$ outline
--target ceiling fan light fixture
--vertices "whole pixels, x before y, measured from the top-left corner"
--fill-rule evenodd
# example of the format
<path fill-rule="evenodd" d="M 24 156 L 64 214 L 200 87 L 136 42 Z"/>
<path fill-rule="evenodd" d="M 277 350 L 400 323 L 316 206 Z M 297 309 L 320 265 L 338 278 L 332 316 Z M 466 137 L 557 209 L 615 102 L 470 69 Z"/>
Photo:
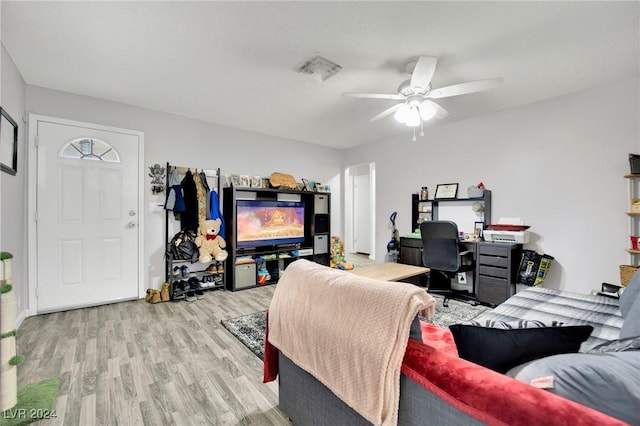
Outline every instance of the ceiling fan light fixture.
<path fill-rule="evenodd" d="M 422 121 L 419 110 L 419 108 L 415 106 L 411 106 L 410 109 L 405 122 L 406 126 L 414 127 L 419 125 Z"/>
<path fill-rule="evenodd" d="M 409 118 L 410 110 L 410 109 L 409 105 L 405 103 L 400 106 L 394 114 L 394 119 L 399 122 L 405 124 Z"/>
<path fill-rule="evenodd" d="M 420 116 L 422 120 L 426 121 L 430 120 L 435 117 L 437 111 L 433 104 L 429 101 L 424 101 L 420 104 L 419 108 Z"/>

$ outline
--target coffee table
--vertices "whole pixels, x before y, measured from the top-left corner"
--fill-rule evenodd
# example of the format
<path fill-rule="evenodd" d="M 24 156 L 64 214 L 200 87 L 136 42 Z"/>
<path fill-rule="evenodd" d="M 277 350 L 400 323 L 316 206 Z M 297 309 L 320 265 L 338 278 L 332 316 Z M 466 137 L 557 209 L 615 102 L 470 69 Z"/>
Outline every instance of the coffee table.
<path fill-rule="evenodd" d="M 360 267 L 355 267 L 347 272 L 360 276 L 386 281 L 397 281 L 427 273 L 430 269 L 426 267 L 404 264 L 387 262 L 389 263 L 376 264 Z"/>

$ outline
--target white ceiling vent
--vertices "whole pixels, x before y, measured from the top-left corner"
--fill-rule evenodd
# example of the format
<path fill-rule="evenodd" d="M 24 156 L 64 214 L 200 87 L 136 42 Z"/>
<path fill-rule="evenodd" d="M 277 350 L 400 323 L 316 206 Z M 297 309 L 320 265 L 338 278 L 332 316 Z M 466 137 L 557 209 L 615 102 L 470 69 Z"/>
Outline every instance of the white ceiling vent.
<path fill-rule="evenodd" d="M 303 73 L 321 82 L 329 78 L 341 70 L 343 67 L 329 60 L 318 55 L 316 55 L 308 59 L 301 65 L 296 68 L 296 71 Z"/>

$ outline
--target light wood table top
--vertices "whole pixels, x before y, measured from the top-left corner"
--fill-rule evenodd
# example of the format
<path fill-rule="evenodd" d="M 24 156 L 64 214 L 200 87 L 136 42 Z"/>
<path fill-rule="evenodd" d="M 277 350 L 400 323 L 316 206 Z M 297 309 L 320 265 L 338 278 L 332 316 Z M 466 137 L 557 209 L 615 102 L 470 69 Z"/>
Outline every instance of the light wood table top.
<path fill-rule="evenodd" d="M 429 272 L 429 268 L 425 267 L 396 263 L 386 262 L 388 263 L 377 264 L 360 267 L 355 267 L 347 272 L 360 276 L 386 281 L 397 281 Z"/>

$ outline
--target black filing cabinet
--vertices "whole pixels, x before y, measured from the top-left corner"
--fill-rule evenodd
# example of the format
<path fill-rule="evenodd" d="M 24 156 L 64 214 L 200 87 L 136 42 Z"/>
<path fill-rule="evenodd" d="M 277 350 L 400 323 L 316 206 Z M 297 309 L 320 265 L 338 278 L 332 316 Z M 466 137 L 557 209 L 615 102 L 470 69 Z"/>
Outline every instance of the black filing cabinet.
<path fill-rule="evenodd" d="M 503 302 L 515 293 L 515 284 L 521 256 L 522 248 L 522 244 L 506 243 L 478 242 L 476 248 L 476 274 L 477 278 L 476 287 L 476 295 L 479 302 L 495 306 Z"/>
<path fill-rule="evenodd" d="M 422 257 L 422 240 L 418 238 L 400 237 L 399 263 L 412 265 L 419 266 L 423 266 Z"/>

